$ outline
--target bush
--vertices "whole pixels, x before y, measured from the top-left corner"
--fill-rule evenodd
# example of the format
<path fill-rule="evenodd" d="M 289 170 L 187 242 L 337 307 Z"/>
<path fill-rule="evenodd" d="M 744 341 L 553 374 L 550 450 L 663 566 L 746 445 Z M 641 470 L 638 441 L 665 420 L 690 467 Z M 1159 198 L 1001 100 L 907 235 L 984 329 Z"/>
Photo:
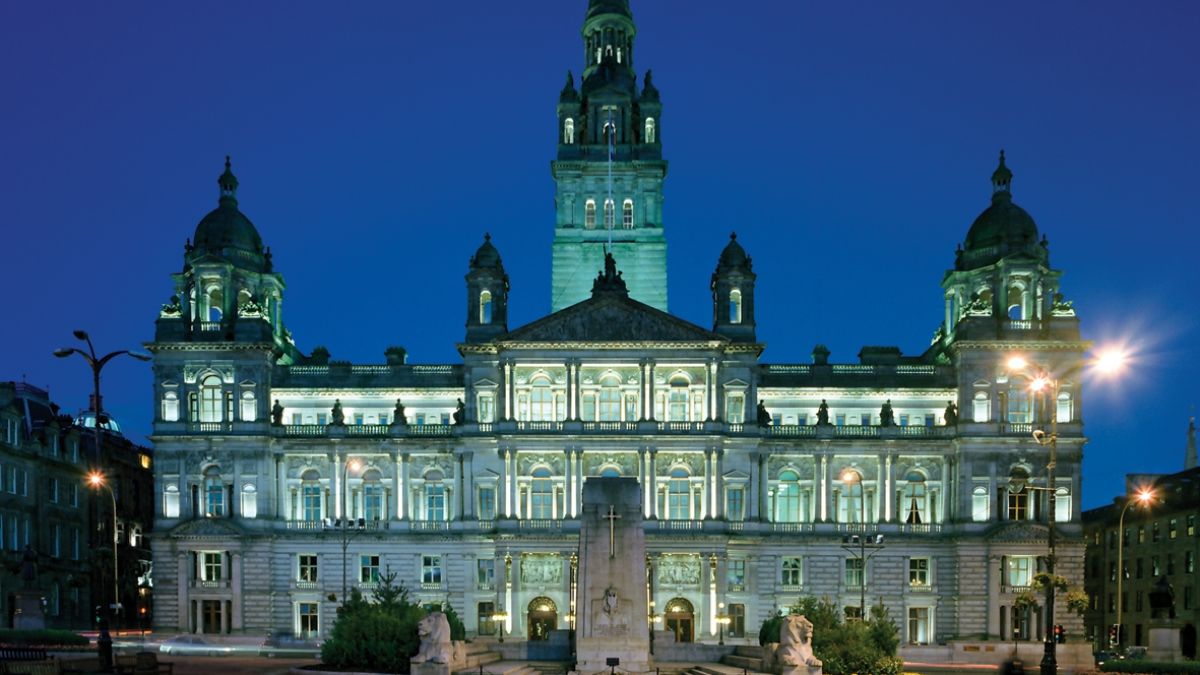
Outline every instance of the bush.
<path fill-rule="evenodd" d="M 1136 659 L 1108 660 L 1100 666 L 1099 670 L 1103 672 L 1132 673 L 1160 675 L 1200 675 L 1200 662 L 1159 662 Z"/>
<path fill-rule="evenodd" d="M 19 646 L 85 646 L 89 644 L 89 638 L 66 630 L 46 629 L 42 630 L 0 630 L 0 644 Z"/>
<path fill-rule="evenodd" d="M 843 621 L 836 605 L 828 599 L 804 598 L 789 610 L 789 614 L 803 614 L 813 625 L 812 645 L 815 657 L 823 661 L 823 671 L 828 675 L 900 675 L 902 671 L 902 660 L 896 656 L 899 643 L 898 630 L 882 604 L 871 609 L 871 618 L 866 621 Z M 779 616 L 766 620 L 760 628 L 759 637 L 760 644 L 778 642 L 785 617 Z"/>
<path fill-rule="evenodd" d="M 409 658 L 417 653 L 419 647 L 418 624 L 426 613 L 420 606 L 409 601 L 407 589 L 394 583 L 396 574 L 389 572 L 382 574 L 372 602 L 366 601 L 357 589 L 352 590 L 351 595 L 339 610 L 329 638 L 322 646 L 322 662 L 344 670 L 366 670 L 391 673 L 409 673 Z"/>

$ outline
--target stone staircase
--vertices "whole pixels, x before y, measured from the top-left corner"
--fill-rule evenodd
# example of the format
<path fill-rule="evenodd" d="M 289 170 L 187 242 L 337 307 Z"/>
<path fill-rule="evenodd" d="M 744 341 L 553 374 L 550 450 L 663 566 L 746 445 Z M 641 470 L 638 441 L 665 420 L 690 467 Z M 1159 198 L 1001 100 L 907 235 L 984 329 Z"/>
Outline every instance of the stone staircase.
<path fill-rule="evenodd" d="M 689 675 L 766 675 L 757 671 L 741 667 L 728 665 L 723 663 L 715 664 L 703 664 L 692 667 L 688 672 Z"/>
<path fill-rule="evenodd" d="M 743 669 L 748 673 L 759 673 L 764 671 L 762 659 L 763 655 L 762 647 L 754 645 L 738 645 L 733 653 L 723 656 L 720 665 L 735 669 L 740 673 Z"/>
<path fill-rule="evenodd" d="M 529 661 L 526 665 L 539 675 L 565 675 L 570 672 L 572 663 L 563 661 Z"/>
<path fill-rule="evenodd" d="M 477 641 L 465 644 L 465 662 L 456 672 L 466 673 L 473 672 L 478 675 L 481 666 L 487 672 L 500 672 L 492 670 L 492 665 L 501 661 L 502 657 L 499 653 L 490 651 L 488 643 Z"/>
<path fill-rule="evenodd" d="M 473 668 L 455 671 L 455 675 L 490 675 L 538 675 L 539 671 L 532 669 L 527 661 L 502 661 L 493 659 L 487 663 L 477 663 Z M 493 654 L 498 659 L 499 655 Z"/>

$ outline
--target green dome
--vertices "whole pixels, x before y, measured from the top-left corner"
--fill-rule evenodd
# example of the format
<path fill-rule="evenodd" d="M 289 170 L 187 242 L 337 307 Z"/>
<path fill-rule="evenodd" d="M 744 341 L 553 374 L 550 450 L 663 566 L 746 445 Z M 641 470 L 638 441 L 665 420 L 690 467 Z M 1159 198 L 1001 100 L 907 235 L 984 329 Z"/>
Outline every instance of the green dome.
<path fill-rule="evenodd" d="M 731 233 L 729 242 L 722 252 L 719 259 L 718 266 L 718 270 L 723 271 L 738 269 L 750 269 L 750 258 L 746 253 L 744 249 L 736 240 L 736 233 Z"/>
<path fill-rule="evenodd" d="M 259 256 L 263 255 L 263 245 L 261 237 L 253 224 L 238 208 L 236 193 L 238 182 L 232 172 L 229 158 L 227 156 L 225 171 L 217 180 L 221 190 L 218 207 L 206 215 L 197 226 L 193 239 L 193 245 L 196 249 L 218 254 L 227 249 L 234 249 Z"/>
<path fill-rule="evenodd" d="M 991 205 L 978 216 L 968 231 L 965 242 L 965 248 L 969 250 L 1005 244 L 1012 246 L 1018 246 L 1038 241 L 1038 232 L 1035 222 L 1025 210 L 1013 202 L 1009 192 L 996 192 L 993 196 Z"/>
<path fill-rule="evenodd" d="M 497 269 L 503 271 L 503 267 L 500 255 L 497 249 L 491 242 L 490 233 L 487 233 L 484 242 L 478 249 L 470 261 L 470 265 L 471 269 Z"/>
<path fill-rule="evenodd" d="M 589 20 L 595 17 L 607 14 L 618 14 L 633 19 L 629 5 L 629 0 L 590 0 L 588 10 L 584 21 Z"/>

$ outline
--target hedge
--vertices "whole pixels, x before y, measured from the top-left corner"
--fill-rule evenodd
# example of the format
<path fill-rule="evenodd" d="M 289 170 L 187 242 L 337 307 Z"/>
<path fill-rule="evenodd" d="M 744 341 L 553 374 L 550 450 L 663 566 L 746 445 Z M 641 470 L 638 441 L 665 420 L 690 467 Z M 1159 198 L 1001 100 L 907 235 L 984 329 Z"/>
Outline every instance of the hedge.
<path fill-rule="evenodd" d="M 89 638 L 66 630 L 47 629 L 39 630 L 14 630 L 0 629 L 0 644 L 18 646 L 85 646 L 89 644 Z"/>
<path fill-rule="evenodd" d="M 1176 662 L 1161 662 L 1138 659 L 1122 659 L 1107 661 L 1100 666 L 1099 670 L 1103 672 L 1129 673 L 1161 675 L 1200 675 L 1200 661 Z"/>

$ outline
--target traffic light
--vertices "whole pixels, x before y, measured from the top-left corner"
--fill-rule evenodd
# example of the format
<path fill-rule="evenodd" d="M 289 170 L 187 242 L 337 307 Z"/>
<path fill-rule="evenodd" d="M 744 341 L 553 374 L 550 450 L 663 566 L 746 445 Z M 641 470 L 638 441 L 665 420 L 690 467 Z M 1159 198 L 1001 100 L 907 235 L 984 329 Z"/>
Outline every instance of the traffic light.
<path fill-rule="evenodd" d="M 1119 624 L 1111 624 L 1109 630 L 1109 642 L 1111 646 L 1117 646 L 1119 642 Z"/>
<path fill-rule="evenodd" d="M 1060 624 L 1055 624 L 1053 631 L 1055 642 L 1060 644 L 1065 642 L 1065 631 L 1064 626 Z"/>

